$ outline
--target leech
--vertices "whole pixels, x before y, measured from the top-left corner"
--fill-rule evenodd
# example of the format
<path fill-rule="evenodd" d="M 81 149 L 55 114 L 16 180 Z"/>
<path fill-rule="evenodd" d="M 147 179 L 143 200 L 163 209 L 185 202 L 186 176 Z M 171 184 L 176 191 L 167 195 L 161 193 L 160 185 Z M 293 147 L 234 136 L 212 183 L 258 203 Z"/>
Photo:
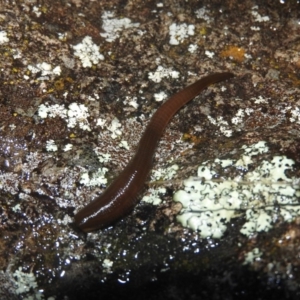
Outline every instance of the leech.
<path fill-rule="evenodd" d="M 152 166 L 154 153 L 160 139 L 164 131 L 170 120 L 182 106 L 197 96 L 202 91 L 210 85 L 233 77 L 233 73 L 225 72 L 210 75 L 199 80 L 175 94 L 170 98 L 154 113 L 140 141 L 135 155 L 126 167 L 116 179 L 109 186 L 101 195 L 88 204 L 75 215 L 75 223 L 82 231 L 87 232 L 93 231 L 110 225 L 128 214 L 134 207 L 138 200 L 138 196 L 142 189 Z"/>

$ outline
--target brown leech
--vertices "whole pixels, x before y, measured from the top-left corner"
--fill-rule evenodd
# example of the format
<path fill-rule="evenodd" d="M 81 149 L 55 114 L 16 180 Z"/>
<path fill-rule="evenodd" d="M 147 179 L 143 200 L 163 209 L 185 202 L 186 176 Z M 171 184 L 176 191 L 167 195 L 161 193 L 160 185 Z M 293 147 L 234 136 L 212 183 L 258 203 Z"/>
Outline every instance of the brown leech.
<path fill-rule="evenodd" d="M 233 73 L 225 72 L 210 75 L 199 80 L 175 94 L 162 105 L 153 115 L 141 139 L 136 153 L 124 170 L 121 173 L 105 191 L 82 209 L 75 215 L 75 223 L 83 232 L 89 232 L 109 225 L 126 215 L 132 210 L 137 202 L 139 193 L 142 189 L 146 179 L 152 166 L 154 153 L 158 143 L 164 131 L 170 120 L 180 108 L 199 94 L 203 90 L 210 85 L 233 77 Z"/>

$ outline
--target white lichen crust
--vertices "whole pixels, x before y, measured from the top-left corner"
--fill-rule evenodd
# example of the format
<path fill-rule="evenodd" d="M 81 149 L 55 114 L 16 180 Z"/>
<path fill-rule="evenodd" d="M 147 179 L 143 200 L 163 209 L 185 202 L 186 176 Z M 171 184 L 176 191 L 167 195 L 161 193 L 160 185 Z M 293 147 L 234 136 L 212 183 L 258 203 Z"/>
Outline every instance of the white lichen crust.
<path fill-rule="evenodd" d="M 81 61 L 84 68 L 88 67 L 92 67 L 93 64 L 97 64 L 100 60 L 104 60 L 104 56 L 100 53 L 99 48 L 95 43 L 93 43 L 92 39 L 90 36 L 86 36 L 82 41 L 82 42 L 74 46 L 73 47 L 74 51 L 74 55 L 78 57 Z"/>
<path fill-rule="evenodd" d="M 137 27 L 141 24 L 137 23 L 132 23 L 130 19 L 128 18 L 114 18 L 114 13 L 109 11 L 105 11 L 102 15 L 102 19 L 103 23 L 102 27 L 104 31 L 104 32 L 99 34 L 108 41 L 106 42 L 112 42 L 118 38 L 123 30 L 130 28 Z"/>
<path fill-rule="evenodd" d="M 248 170 L 249 164 L 253 164 L 252 157 L 267 152 L 268 148 L 265 142 L 260 142 L 251 146 L 242 146 L 244 152 L 238 160 L 234 161 L 217 159 L 212 162 L 206 162 L 199 166 L 198 171 L 197 178 L 191 177 L 184 181 L 185 188 L 175 193 L 174 200 L 181 202 L 183 207 L 181 213 L 176 219 L 184 226 L 200 232 L 201 237 L 211 237 L 218 238 L 222 237 L 227 228 L 229 222 L 232 218 L 243 215 L 246 220 L 240 231 L 244 235 L 250 236 L 258 232 L 267 231 L 271 229 L 276 221 L 280 219 L 290 222 L 299 216 L 300 206 L 298 199 L 300 192 L 293 183 L 298 179 L 294 178 L 288 178 L 284 172 L 293 168 L 294 161 L 283 156 L 274 156 L 271 161 L 261 161 L 259 165 L 252 171 Z M 234 178 L 225 178 L 214 180 L 217 174 L 216 170 L 218 166 L 225 168 L 233 168 L 238 175 Z"/>

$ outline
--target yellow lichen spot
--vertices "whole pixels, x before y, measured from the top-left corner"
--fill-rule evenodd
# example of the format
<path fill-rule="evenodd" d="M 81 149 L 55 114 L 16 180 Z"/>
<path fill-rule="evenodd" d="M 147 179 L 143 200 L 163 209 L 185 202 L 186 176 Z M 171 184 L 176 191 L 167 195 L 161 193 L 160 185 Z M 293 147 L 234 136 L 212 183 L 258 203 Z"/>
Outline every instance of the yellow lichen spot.
<path fill-rule="evenodd" d="M 202 29 L 201 27 L 199 33 L 204 36 L 205 35 L 207 35 L 207 28 L 206 27 L 202 27 Z"/>
<path fill-rule="evenodd" d="M 45 12 L 46 14 L 48 10 L 46 6 L 42 6 L 40 10 L 45 14 Z"/>
<path fill-rule="evenodd" d="M 298 78 L 298 76 L 292 73 L 291 73 L 289 74 L 288 75 L 289 79 L 291 79 L 294 86 L 299 87 L 300 85 L 300 78 Z"/>
<path fill-rule="evenodd" d="M 70 77 L 66 77 L 65 80 L 67 82 L 72 83 L 75 81 Z"/>
<path fill-rule="evenodd" d="M 182 138 L 184 141 L 189 142 L 190 142 L 196 145 L 201 143 L 203 140 L 204 139 L 200 138 L 197 136 L 191 134 L 185 133 Z"/>
<path fill-rule="evenodd" d="M 70 138 L 76 138 L 76 135 L 73 133 L 71 133 L 70 136 Z"/>
<path fill-rule="evenodd" d="M 296 58 L 293 60 L 293 63 L 296 67 L 300 69 L 300 59 Z"/>
<path fill-rule="evenodd" d="M 245 50 L 242 48 L 235 46 L 230 46 L 228 47 L 220 53 L 220 56 L 223 57 L 228 57 L 238 62 L 243 62 L 245 58 Z"/>
<path fill-rule="evenodd" d="M 14 73 L 18 73 L 19 70 L 18 69 L 14 67 L 12 70 Z"/>
<path fill-rule="evenodd" d="M 16 113 L 15 111 L 12 115 L 15 117 L 18 115 L 17 111 Z"/>
<path fill-rule="evenodd" d="M 37 23 L 32 23 L 31 26 L 31 30 L 36 30 L 40 29 L 41 26 Z"/>
<path fill-rule="evenodd" d="M 188 140 L 190 138 L 190 134 L 186 133 L 184 134 L 183 135 L 182 139 L 184 140 Z"/>
<path fill-rule="evenodd" d="M 49 93 L 53 93 L 54 91 L 54 89 L 52 88 L 48 90 L 47 91 L 48 95 Z"/>
<path fill-rule="evenodd" d="M 64 88 L 64 83 L 63 79 L 58 79 L 60 80 L 55 81 L 54 85 L 56 90 L 63 90 Z"/>

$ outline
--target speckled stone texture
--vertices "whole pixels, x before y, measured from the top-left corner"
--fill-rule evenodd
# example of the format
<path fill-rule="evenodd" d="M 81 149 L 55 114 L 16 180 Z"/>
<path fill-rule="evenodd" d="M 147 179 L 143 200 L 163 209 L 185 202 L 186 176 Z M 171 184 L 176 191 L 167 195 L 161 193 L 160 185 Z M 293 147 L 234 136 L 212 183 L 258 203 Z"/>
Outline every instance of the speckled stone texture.
<path fill-rule="evenodd" d="M 90 1 L 86 0 L 56 1 L 0 1 L 0 268 L 0 298 L 7 299 L 122 299 L 125 294 L 132 299 L 298 299 L 300 291 L 300 243 L 299 216 L 286 223 L 282 218 L 272 220 L 272 229 L 246 236 L 239 231 L 245 222 L 243 213 L 231 220 L 222 239 L 204 238 L 197 232 L 182 227 L 175 219 L 182 207 L 173 200 L 173 194 L 181 188 L 183 179 L 197 175 L 197 168 L 204 162 L 219 159 L 239 159 L 242 147 L 265 141 L 269 151 L 255 157 L 244 173 L 253 170 L 263 161 L 271 161 L 274 156 L 285 156 L 296 163 L 284 174 L 293 180 L 294 189 L 299 188 L 300 168 L 299 53 L 300 1 L 177 0 L 155 1 Z M 152 114 L 166 98 L 204 75 L 230 70 L 236 75 L 234 79 L 210 87 L 180 111 L 172 121 L 161 141 L 155 157 L 154 169 L 162 174 L 174 165 L 178 166 L 175 176 L 150 176 L 141 197 L 154 195 L 162 200 L 159 206 L 141 201 L 129 216 L 108 228 L 85 236 L 72 224 L 74 213 L 103 191 L 134 154 L 139 139 Z M 233 171 L 222 169 L 219 173 L 234 178 Z M 257 201 L 266 200 L 261 193 Z M 274 212 L 282 208 L 275 203 Z M 164 193 L 154 192 L 164 187 Z"/>

